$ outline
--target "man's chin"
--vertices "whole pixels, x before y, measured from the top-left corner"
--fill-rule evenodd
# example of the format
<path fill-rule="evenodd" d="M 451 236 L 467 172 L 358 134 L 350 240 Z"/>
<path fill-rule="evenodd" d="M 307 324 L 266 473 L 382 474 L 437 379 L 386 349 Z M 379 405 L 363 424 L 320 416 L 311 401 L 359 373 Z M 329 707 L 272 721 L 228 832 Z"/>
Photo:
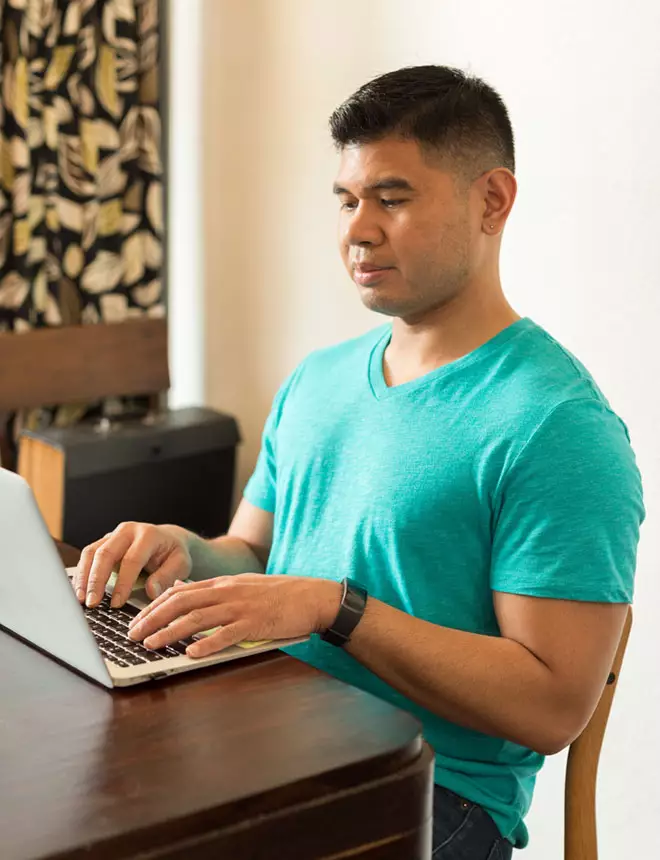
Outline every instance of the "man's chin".
<path fill-rule="evenodd" d="M 407 302 L 387 296 L 374 290 L 370 290 L 360 289 L 360 297 L 363 304 L 368 310 L 387 316 L 400 317 L 409 314 L 414 310 L 409 302 Z"/>

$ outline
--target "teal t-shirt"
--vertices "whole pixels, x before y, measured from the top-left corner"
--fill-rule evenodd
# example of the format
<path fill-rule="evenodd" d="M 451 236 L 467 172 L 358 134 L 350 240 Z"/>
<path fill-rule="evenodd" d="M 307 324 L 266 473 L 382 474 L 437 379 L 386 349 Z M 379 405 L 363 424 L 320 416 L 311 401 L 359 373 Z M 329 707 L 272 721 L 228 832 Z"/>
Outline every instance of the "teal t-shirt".
<path fill-rule="evenodd" d="M 530 318 L 519 319 L 471 353 L 403 385 L 388 387 L 383 376 L 383 354 L 393 331 L 390 323 L 342 344 L 314 352 L 288 377 L 276 396 L 265 428 L 258 464 L 243 493 L 250 503 L 274 513 L 274 533 L 267 573 L 358 579 L 373 597 L 431 623 L 481 634 L 500 635 L 492 598 L 492 590 L 540 597 L 605 602 L 631 602 L 639 529 L 645 515 L 641 480 L 627 429 L 579 361 Z M 543 756 L 526 748 L 448 722 L 404 697 L 346 653 L 314 636 L 308 642 L 287 649 L 291 655 L 411 712 L 421 721 L 425 737 L 436 753 L 435 782 L 483 806 L 492 815 L 503 835 L 522 848 L 529 841 L 524 821 Z"/>

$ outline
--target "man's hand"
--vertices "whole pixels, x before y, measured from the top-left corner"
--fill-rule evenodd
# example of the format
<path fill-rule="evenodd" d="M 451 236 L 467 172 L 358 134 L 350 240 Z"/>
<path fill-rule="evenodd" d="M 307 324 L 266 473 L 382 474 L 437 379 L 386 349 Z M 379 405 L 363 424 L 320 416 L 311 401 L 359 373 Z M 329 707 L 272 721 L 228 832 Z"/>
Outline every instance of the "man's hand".
<path fill-rule="evenodd" d="M 140 613 L 130 625 L 130 639 L 143 640 L 147 647 L 157 649 L 170 643 L 216 627 L 221 628 L 202 640 L 187 647 L 186 654 L 192 657 L 204 657 L 245 640 L 284 639 L 303 637 L 324 630 L 332 624 L 339 610 L 343 588 L 339 582 L 308 577 L 267 575 L 246 573 L 186 584 L 176 583 Z"/>
<path fill-rule="evenodd" d="M 156 598 L 177 579 L 186 579 L 190 575 L 192 564 L 187 542 L 187 531 L 177 526 L 157 526 L 143 523 L 127 522 L 121 524 L 113 531 L 83 550 L 73 581 L 74 589 L 79 600 L 90 606 L 96 606 L 103 597 L 105 587 L 113 570 L 120 563 L 119 571 L 112 598 L 112 607 L 122 606 L 128 598 L 140 572 L 144 569 L 152 575 L 147 579 L 146 590 L 150 597 Z"/>

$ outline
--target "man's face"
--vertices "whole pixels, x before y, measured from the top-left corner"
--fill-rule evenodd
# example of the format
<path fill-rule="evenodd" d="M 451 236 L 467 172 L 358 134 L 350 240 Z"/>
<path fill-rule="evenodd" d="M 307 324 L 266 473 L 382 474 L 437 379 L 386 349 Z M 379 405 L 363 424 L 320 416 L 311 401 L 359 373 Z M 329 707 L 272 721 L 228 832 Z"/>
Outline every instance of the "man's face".
<path fill-rule="evenodd" d="M 362 301 L 369 309 L 385 314 L 413 320 L 444 304 L 461 292 L 470 275 L 471 229 L 468 192 L 459 195 L 451 175 L 425 159 L 416 141 L 386 138 L 378 142 L 344 148 L 334 189 L 340 201 L 339 242 L 344 264 L 359 289 Z"/>

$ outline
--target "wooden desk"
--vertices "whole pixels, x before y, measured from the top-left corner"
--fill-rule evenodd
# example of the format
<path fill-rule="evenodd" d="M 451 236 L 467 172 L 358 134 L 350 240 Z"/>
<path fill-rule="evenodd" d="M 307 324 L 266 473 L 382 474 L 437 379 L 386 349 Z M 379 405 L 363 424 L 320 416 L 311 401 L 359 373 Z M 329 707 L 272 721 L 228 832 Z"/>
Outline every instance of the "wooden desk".
<path fill-rule="evenodd" d="M 134 688 L 108 692 L 6 634 L 0 632 L 0 855 L 2 860 L 139 858 L 143 860 L 299 860 L 353 858 L 369 860 L 419 860 L 430 857 L 431 825 L 432 755 L 413 717 L 278 652 Z"/>

